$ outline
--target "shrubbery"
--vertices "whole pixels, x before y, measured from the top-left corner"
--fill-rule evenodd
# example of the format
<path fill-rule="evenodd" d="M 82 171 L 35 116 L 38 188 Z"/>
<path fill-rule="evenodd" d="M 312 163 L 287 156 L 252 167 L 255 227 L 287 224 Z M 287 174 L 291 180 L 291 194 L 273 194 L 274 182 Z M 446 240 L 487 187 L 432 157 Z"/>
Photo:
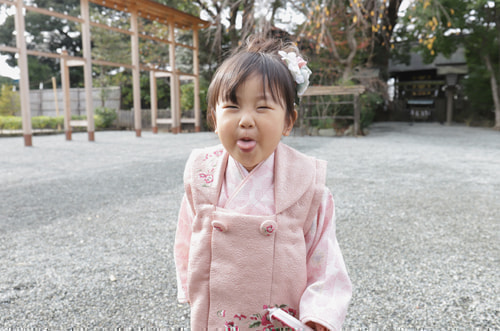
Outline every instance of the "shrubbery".
<path fill-rule="evenodd" d="M 361 109 L 360 118 L 360 122 L 361 130 L 366 129 L 370 125 L 371 125 L 374 119 L 376 112 L 376 110 L 384 101 L 383 97 L 379 94 L 374 92 L 364 92 L 360 97 Z"/>
<path fill-rule="evenodd" d="M 64 117 L 62 116 L 54 117 L 42 116 L 31 117 L 32 129 L 51 129 L 56 130 L 64 127 Z M 94 117 L 94 121 L 96 129 L 101 129 L 110 128 L 117 116 L 116 111 L 108 108 L 97 108 Z M 15 116 L 0 116 L 0 130 L 22 130 L 22 118 Z M 71 120 L 85 120 L 87 116 L 78 116 L 74 115 Z"/>
<path fill-rule="evenodd" d="M 9 116 L 0 116 L 0 129 L 4 130 L 16 130 L 21 128 L 22 126 L 22 121 L 21 117 Z"/>
<path fill-rule="evenodd" d="M 117 114 L 115 110 L 110 108 L 104 107 L 98 107 L 95 111 L 95 117 L 94 115 L 95 122 L 95 126 L 98 128 L 108 128 L 112 127 L 113 124 L 117 117 Z"/>

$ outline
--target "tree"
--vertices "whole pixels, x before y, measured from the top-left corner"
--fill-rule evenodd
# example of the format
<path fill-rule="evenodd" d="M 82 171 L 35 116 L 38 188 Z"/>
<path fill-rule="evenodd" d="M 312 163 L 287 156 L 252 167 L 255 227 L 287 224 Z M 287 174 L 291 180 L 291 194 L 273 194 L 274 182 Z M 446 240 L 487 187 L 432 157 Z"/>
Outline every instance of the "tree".
<path fill-rule="evenodd" d="M 215 63 L 220 64 L 223 60 L 227 49 L 233 49 L 238 46 L 240 40 L 244 39 L 249 35 L 254 32 L 255 26 L 254 8 L 255 0 L 225 0 L 221 1 L 213 0 L 195 0 L 193 2 L 200 6 L 201 10 L 210 17 L 214 27 L 208 30 L 209 34 L 206 40 L 210 42 L 210 53 L 215 56 Z M 241 16 L 242 26 L 238 32 L 237 25 L 237 18 Z"/>
<path fill-rule="evenodd" d="M 483 72 L 485 80 L 489 81 L 490 94 L 489 99 L 495 110 L 495 129 L 500 130 L 500 103 L 498 82 L 500 78 L 500 10 L 498 2 L 490 0 L 472 0 L 468 1 L 456 0 L 426 0 L 414 2 L 408 9 L 401 22 L 401 29 L 397 32 L 397 36 L 400 40 L 419 41 L 414 49 L 422 54 L 425 61 L 429 63 L 439 54 L 450 56 L 461 44 L 466 50 L 466 57 L 470 72 L 474 69 L 473 75 L 468 78 L 481 79 L 476 70 Z"/>
<path fill-rule="evenodd" d="M 335 72 L 322 72 L 326 80 L 330 82 L 340 76 L 344 81 L 352 78 L 354 66 L 369 67 L 380 66 L 387 67 L 387 56 L 379 56 L 389 51 L 390 40 L 401 0 L 318 0 L 311 3 L 307 15 L 307 19 L 299 34 L 301 43 L 307 46 L 320 56 L 320 60 L 326 60 L 330 65 L 322 65 L 323 68 L 337 68 Z"/>
<path fill-rule="evenodd" d="M 57 50 L 64 49 L 71 55 L 81 56 L 81 38 L 74 35 L 79 35 L 77 23 L 29 11 L 25 13 L 25 28 L 28 35 L 27 42 L 27 48 L 31 50 L 36 50 L 56 53 Z M 38 87 L 39 82 L 49 82 L 52 76 L 58 76 L 60 68 L 58 60 L 52 58 L 28 56 L 29 74 L 29 79 L 32 88 Z M 35 5 L 42 8 L 50 8 L 55 11 L 75 16 L 79 16 L 79 0 L 60 1 L 50 0 L 30 0 L 25 3 L 31 5 Z M 0 30 L 0 44 L 15 47 L 16 39 L 12 37 L 15 30 L 14 15 L 7 17 Z M 79 84 L 83 79 L 81 70 L 76 70 L 72 69 L 70 78 L 73 84 Z M 17 60 L 14 53 L 8 53 L 8 57 L 7 63 L 13 67 L 17 65 Z"/>
<path fill-rule="evenodd" d="M 20 110 L 20 102 L 19 93 L 14 91 L 12 85 L 2 84 L 0 92 L 0 115 L 5 116 L 12 116 Z"/>

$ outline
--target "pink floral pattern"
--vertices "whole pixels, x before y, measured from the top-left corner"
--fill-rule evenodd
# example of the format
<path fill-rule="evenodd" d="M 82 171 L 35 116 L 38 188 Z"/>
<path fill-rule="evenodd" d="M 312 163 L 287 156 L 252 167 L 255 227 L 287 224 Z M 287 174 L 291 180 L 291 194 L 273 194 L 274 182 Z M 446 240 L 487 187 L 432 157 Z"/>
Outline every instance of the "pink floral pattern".
<path fill-rule="evenodd" d="M 274 319 L 272 322 L 268 308 L 280 308 L 295 318 L 297 314 L 297 310 L 290 308 L 284 304 L 281 305 L 263 305 L 263 312 L 259 313 L 255 313 L 251 315 L 247 316 L 243 314 L 236 314 L 233 316 L 233 320 L 226 320 L 224 326 L 225 324 L 226 329 L 233 330 L 239 330 L 237 323 L 236 325 L 237 320 L 246 324 L 248 328 L 260 330 L 264 331 L 277 330 L 282 330 L 287 327 L 278 320 Z M 217 317 L 225 317 L 226 313 L 226 310 L 221 310 L 217 312 Z"/>
<path fill-rule="evenodd" d="M 223 149 L 219 149 L 210 153 L 206 153 L 206 154 L 202 161 L 204 163 L 209 162 L 208 170 L 202 170 L 208 168 L 205 166 L 198 170 L 198 177 L 202 182 L 202 187 L 208 187 L 212 185 L 214 181 L 215 171 L 217 164 L 218 160 L 223 154 Z"/>
<path fill-rule="evenodd" d="M 274 231 L 274 226 L 272 225 L 270 225 L 265 228 L 267 235 L 271 235 Z"/>

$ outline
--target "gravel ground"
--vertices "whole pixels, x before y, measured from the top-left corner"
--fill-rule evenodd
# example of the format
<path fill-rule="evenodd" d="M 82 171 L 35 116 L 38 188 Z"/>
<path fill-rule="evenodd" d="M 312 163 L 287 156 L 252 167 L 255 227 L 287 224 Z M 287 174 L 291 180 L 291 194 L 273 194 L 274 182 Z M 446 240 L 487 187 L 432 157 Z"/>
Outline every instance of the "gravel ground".
<path fill-rule="evenodd" d="M 183 193 L 182 176 L 184 164 L 192 148 L 212 145 L 219 142 L 213 133 L 184 134 L 178 135 L 144 133 L 140 140 L 131 132 L 96 132 L 96 142 L 88 143 L 86 134 L 73 133 L 73 142 L 67 142 L 62 135 L 34 136 L 32 148 L 23 147 L 23 138 L 0 138 L 0 327 L 73 328 L 187 327 L 189 323 L 189 307 L 176 302 L 175 272 L 172 251 L 178 208 Z M 337 206 L 337 234 L 354 287 L 353 298 L 344 329 L 500 329 L 499 273 L 500 259 L 499 237 L 500 205 L 500 133 L 487 129 L 421 123 L 411 126 L 405 123 L 376 123 L 368 136 L 358 138 L 288 137 L 286 143 L 306 153 L 329 161 L 328 184 L 334 195 Z"/>

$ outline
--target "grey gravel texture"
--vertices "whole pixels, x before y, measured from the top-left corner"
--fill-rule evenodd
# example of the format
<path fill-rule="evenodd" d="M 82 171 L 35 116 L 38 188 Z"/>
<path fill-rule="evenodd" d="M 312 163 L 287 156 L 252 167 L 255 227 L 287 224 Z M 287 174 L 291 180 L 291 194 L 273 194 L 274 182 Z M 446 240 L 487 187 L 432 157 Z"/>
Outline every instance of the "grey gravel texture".
<path fill-rule="evenodd" d="M 24 148 L 22 137 L 0 138 L 0 328 L 32 327 L 53 329 L 74 328 L 132 328 L 147 327 L 176 328 L 189 326 L 189 306 L 177 304 L 173 246 L 178 208 L 183 192 L 182 176 L 184 164 L 192 148 L 212 145 L 219 142 L 213 133 L 173 134 L 144 132 L 141 139 L 131 132 L 96 132 L 96 142 L 88 142 L 86 134 L 73 133 L 73 142 L 65 141 L 63 135 L 33 136 L 34 147 Z M 500 132 L 485 129 L 424 123 L 375 123 L 366 137 L 287 137 L 284 142 L 303 152 L 329 161 L 327 183 L 335 197 L 337 212 L 337 234 L 354 288 L 353 298 L 344 327 L 348 329 L 500 329 L 499 274 L 500 268 Z"/>

